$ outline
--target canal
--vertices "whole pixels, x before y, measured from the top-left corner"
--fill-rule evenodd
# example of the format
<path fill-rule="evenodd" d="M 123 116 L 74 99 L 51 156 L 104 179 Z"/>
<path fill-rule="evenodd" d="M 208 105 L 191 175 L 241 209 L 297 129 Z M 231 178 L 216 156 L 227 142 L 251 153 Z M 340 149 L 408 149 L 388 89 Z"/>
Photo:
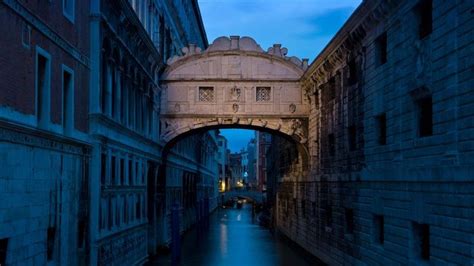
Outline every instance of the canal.
<path fill-rule="evenodd" d="M 228 266 L 237 265 L 241 266 L 286 265 L 294 266 L 319 265 L 316 261 L 301 250 L 280 237 L 275 236 L 267 229 L 258 225 L 256 219 L 252 219 L 251 205 L 247 204 L 240 209 L 233 208 L 231 209 L 218 209 L 211 216 L 209 222 L 209 226 L 204 229 L 197 227 L 187 232 L 182 240 L 181 260 L 179 265 L 201 265 L 218 266 L 223 265 Z M 147 265 L 171 265 L 171 256 L 159 256 Z"/>

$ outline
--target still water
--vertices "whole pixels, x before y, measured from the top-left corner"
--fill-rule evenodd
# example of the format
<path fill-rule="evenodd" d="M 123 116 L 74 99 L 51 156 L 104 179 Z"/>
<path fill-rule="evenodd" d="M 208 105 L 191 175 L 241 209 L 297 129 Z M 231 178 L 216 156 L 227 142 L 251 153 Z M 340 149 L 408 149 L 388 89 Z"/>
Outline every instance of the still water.
<path fill-rule="evenodd" d="M 195 228 L 186 233 L 182 241 L 181 260 L 180 265 L 233 266 L 233 265 L 246 266 L 284 265 L 295 266 L 317 265 L 316 261 L 292 246 L 288 245 L 286 241 L 272 235 L 269 230 L 258 225 L 252 218 L 251 209 L 251 205 L 246 205 L 241 209 L 219 209 L 210 216 L 209 226 L 205 229 Z M 148 265 L 171 265 L 171 256 L 160 256 Z"/>

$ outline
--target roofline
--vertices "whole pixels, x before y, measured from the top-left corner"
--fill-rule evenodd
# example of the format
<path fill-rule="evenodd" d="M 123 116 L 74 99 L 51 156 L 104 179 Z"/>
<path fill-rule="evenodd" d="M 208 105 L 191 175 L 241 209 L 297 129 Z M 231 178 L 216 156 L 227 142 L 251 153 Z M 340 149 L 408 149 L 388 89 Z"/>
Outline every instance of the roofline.
<path fill-rule="evenodd" d="M 351 31 L 359 25 L 365 18 L 370 12 L 367 12 L 375 6 L 371 3 L 368 2 L 375 2 L 368 0 L 363 0 L 362 2 L 345 22 L 341 28 L 337 32 L 323 49 L 316 57 L 313 61 L 309 66 L 305 73 L 302 77 L 303 80 L 313 73 L 317 67 L 326 60 L 327 57 L 339 46 L 346 40 Z"/>
<path fill-rule="evenodd" d="M 195 12 L 198 23 L 199 29 L 202 37 L 204 41 L 204 45 L 203 50 L 208 48 L 207 47 L 209 46 L 206 30 L 205 30 L 203 21 L 199 5 L 197 1 L 199 0 L 192 0 L 192 3 L 194 11 Z"/>

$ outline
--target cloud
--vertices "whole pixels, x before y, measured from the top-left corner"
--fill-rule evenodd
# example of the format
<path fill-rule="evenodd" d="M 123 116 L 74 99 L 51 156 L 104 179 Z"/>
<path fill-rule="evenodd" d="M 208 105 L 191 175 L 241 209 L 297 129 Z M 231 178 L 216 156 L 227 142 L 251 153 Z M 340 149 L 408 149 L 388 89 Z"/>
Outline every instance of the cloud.
<path fill-rule="evenodd" d="M 219 36 L 237 35 L 254 37 L 264 50 L 276 43 L 280 43 L 289 49 L 289 55 L 313 59 L 322 49 L 342 25 L 356 7 L 360 4 L 360 0 L 282 0 L 204 0 L 199 0 L 199 4 L 210 43 Z"/>

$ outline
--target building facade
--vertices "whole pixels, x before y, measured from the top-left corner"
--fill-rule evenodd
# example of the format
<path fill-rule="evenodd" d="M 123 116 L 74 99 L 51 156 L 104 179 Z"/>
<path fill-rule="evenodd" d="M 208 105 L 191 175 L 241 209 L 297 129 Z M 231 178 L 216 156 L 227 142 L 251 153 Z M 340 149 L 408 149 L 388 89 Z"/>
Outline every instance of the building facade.
<path fill-rule="evenodd" d="M 89 212 L 87 204 L 89 175 L 88 171 L 91 148 L 87 135 L 89 129 L 88 118 L 88 74 L 90 67 L 88 13 L 89 1 L 81 1 L 72 6 L 73 1 L 37 2 L 35 1 L 0 1 L 0 4 L 0 103 L 0 265 L 7 265 L 75 265 L 87 262 L 88 250 L 88 228 Z"/>
<path fill-rule="evenodd" d="M 171 196 L 166 194 L 168 176 L 162 154 L 166 144 L 160 141 L 161 124 L 159 119 L 160 87 L 160 74 L 169 58 L 182 53 L 181 48 L 193 44 L 203 49 L 207 47 L 207 40 L 196 1 L 190 0 L 171 4 L 166 1 L 113 1 L 103 0 L 79 1 L 71 0 L 38 2 L 10 0 L 0 2 L 1 37 L 0 44 L 0 128 L 1 164 L 0 191 L 9 200 L 0 200 L 0 264 L 111 265 L 129 265 L 142 262 L 165 241 L 166 207 Z M 185 157 L 173 158 L 173 164 L 199 170 L 184 178 L 183 186 L 196 183 L 198 198 L 208 198 L 213 206 L 215 176 L 213 138 L 210 134 L 203 137 L 206 145 L 199 148 L 207 156 L 205 161 L 199 154 L 191 154 L 192 161 Z M 184 220 L 183 226 L 189 226 L 189 220 Z"/>
<path fill-rule="evenodd" d="M 91 186 L 91 263 L 103 265 L 114 264 L 131 264 L 143 262 L 149 254 L 155 254 L 159 246 L 168 243 L 169 206 L 180 193 L 171 188 L 176 182 L 170 180 L 170 175 L 179 179 L 178 186 L 182 187 L 182 173 L 176 173 L 175 168 L 171 169 L 171 156 L 166 157 L 169 162 L 162 159 L 164 144 L 160 142 L 161 129 L 167 125 L 160 125 L 160 73 L 163 69 L 168 58 L 181 53 L 180 48 L 191 43 L 206 47 L 207 41 L 201 25 L 200 14 L 195 8 L 195 1 L 186 1 L 179 5 L 170 5 L 164 1 L 94 1 L 91 7 L 91 41 L 90 110 L 89 119 L 91 127 L 90 134 L 94 147 L 92 155 L 91 178 L 94 182 Z M 190 150 L 195 161 L 189 162 L 185 159 L 173 158 L 173 162 L 187 167 L 200 165 L 201 161 L 196 157 L 195 150 Z M 185 178 L 187 182 L 196 183 L 196 173 L 192 173 Z"/>
<path fill-rule="evenodd" d="M 371 1 L 367 0 L 362 3 L 323 51 L 315 60 L 302 78 L 302 85 L 311 101 L 308 147 L 310 151 L 310 173 L 300 180 L 296 171 L 292 182 L 283 182 L 278 197 L 278 228 L 301 246 L 331 265 L 366 264 L 440 265 L 451 264 L 465 265 L 474 263 L 473 229 L 472 225 L 474 202 L 472 131 L 473 121 L 473 86 L 474 80 L 472 59 L 474 29 L 472 1 Z"/>
<path fill-rule="evenodd" d="M 256 134 L 256 175 L 257 179 L 258 189 L 264 191 L 266 190 L 267 180 L 267 162 L 266 158 L 268 149 L 270 148 L 271 142 L 271 134 L 265 132 L 257 131 Z"/>

